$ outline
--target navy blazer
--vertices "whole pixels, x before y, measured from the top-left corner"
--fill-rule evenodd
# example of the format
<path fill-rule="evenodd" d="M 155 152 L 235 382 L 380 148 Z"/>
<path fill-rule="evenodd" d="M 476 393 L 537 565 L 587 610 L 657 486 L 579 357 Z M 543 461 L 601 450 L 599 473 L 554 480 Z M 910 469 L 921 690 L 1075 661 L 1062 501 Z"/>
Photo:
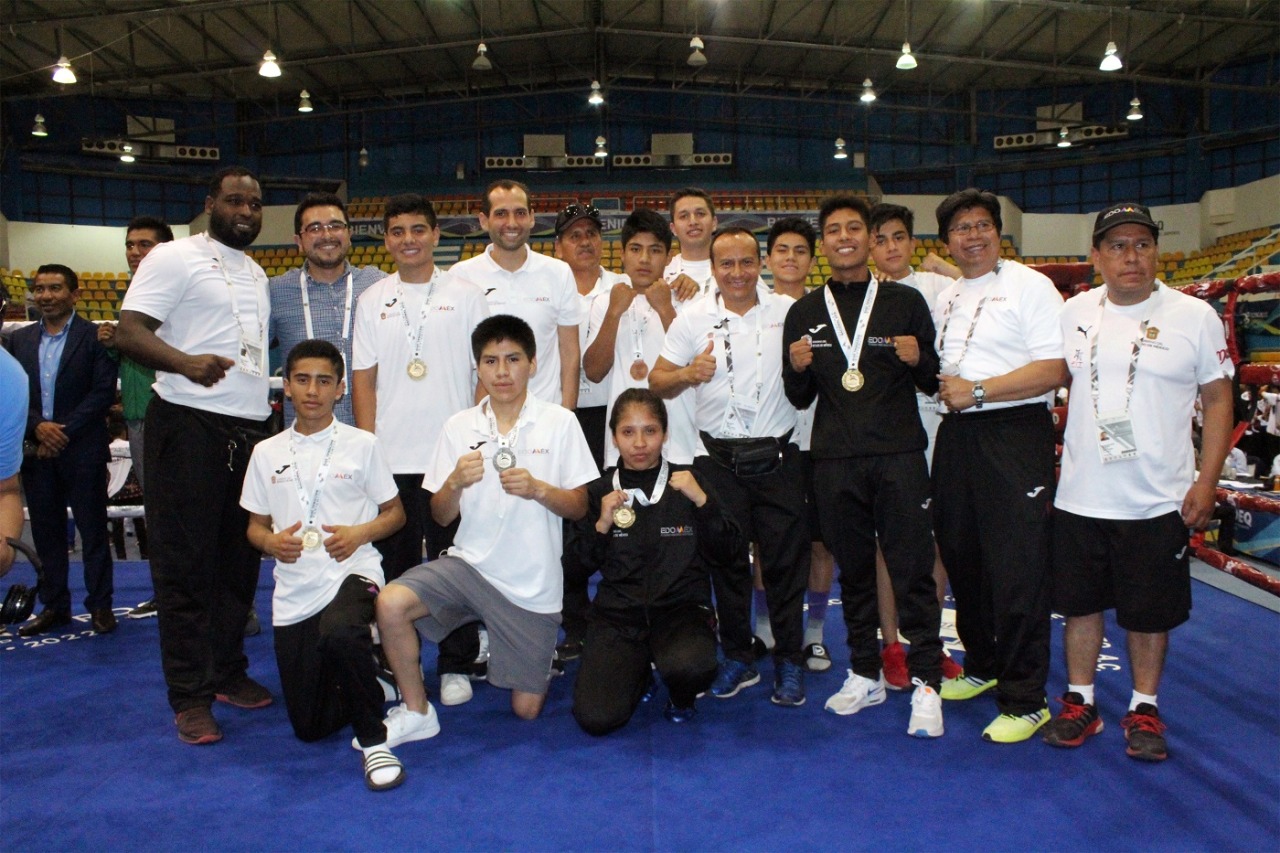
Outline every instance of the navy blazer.
<path fill-rule="evenodd" d="M 69 322 L 68 335 L 55 379 L 54 422 L 62 424 L 70 442 L 61 456 L 85 456 L 89 459 L 99 458 L 104 464 L 108 461 L 110 440 L 106 415 L 116 399 L 118 365 L 97 338 L 97 325 L 75 314 Z M 35 441 L 35 427 L 43 421 L 39 363 L 39 347 L 42 325 L 37 322 L 13 332 L 10 343 L 11 351 L 27 373 L 29 381 L 29 397 L 26 438 Z"/>

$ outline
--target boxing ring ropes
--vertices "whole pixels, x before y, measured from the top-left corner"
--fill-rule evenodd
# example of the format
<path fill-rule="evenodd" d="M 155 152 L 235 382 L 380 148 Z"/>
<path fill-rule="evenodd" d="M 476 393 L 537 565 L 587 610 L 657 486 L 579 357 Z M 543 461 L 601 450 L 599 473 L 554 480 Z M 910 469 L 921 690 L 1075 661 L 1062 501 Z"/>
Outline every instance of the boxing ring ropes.
<path fill-rule="evenodd" d="M 1209 302 L 1226 297 L 1222 318 L 1229 353 L 1236 368 L 1238 383 L 1249 385 L 1280 384 L 1280 363 L 1244 363 L 1236 327 L 1237 304 L 1243 294 L 1280 293 L 1280 272 L 1247 275 L 1234 279 L 1219 279 L 1197 282 L 1174 289 Z M 1261 571 L 1244 561 L 1225 554 L 1206 543 L 1204 531 L 1194 533 L 1191 541 L 1192 553 L 1206 564 L 1280 597 L 1280 580 Z M 1049 277 L 1066 298 L 1091 288 L 1093 266 L 1086 263 L 1044 264 L 1032 267 Z M 1280 499 L 1260 494 L 1218 488 L 1216 494 L 1218 503 L 1237 509 L 1260 511 L 1280 515 Z M 1054 408 L 1054 427 L 1060 431 L 1065 424 L 1066 409 Z M 1235 426 L 1231 444 L 1239 440 L 1248 424 L 1242 422 Z"/>

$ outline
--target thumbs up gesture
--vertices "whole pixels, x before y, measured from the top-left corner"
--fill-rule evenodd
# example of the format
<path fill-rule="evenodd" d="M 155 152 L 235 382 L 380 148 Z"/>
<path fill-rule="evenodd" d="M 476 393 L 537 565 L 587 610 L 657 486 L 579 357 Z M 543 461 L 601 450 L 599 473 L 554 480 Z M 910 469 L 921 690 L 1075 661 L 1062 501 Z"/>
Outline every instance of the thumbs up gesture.
<path fill-rule="evenodd" d="M 691 385 L 699 385 L 708 382 L 715 375 L 717 364 L 716 359 L 713 354 L 714 340 L 708 340 L 706 348 L 694 358 L 688 368 Z"/>

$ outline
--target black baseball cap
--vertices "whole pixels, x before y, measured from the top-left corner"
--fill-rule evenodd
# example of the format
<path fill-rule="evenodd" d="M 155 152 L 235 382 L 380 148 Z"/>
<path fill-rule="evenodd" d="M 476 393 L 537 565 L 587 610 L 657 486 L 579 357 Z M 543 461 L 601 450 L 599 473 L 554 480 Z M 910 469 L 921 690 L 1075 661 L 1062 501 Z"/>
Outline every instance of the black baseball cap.
<path fill-rule="evenodd" d="M 557 216 L 555 224 L 555 233 L 558 238 L 576 222 L 582 219 L 588 219 L 596 225 L 597 229 L 603 230 L 603 224 L 598 210 L 593 206 L 574 203 L 565 207 Z"/>
<path fill-rule="evenodd" d="M 1161 226 L 1152 219 L 1149 209 L 1145 206 L 1134 202 L 1124 202 L 1112 205 L 1102 210 L 1096 217 L 1093 233 L 1094 240 L 1099 238 L 1112 228 L 1124 224 L 1140 224 L 1150 229 L 1154 235 L 1158 236 Z"/>

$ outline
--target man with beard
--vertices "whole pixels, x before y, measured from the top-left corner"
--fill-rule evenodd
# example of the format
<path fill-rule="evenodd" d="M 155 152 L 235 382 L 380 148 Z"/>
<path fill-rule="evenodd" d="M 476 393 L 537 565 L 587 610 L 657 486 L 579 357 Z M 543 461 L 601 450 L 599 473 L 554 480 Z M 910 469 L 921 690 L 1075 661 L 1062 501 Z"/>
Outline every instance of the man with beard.
<path fill-rule="evenodd" d="M 123 303 L 116 344 L 123 354 L 157 370 L 156 394 L 146 415 L 147 520 L 151 537 L 151 570 L 158 603 L 162 666 L 181 741 L 202 745 L 220 740 L 223 735 L 210 710 L 215 699 L 242 708 L 261 708 L 273 702 L 270 692 L 248 676 L 243 644 L 244 619 L 254 600 L 260 556 L 247 540 L 248 514 L 238 503 L 252 445 L 267 433 L 269 413 L 266 350 L 270 308 L 266 274 L 244 251 L 256 238 L 262 226 L 262 193 L 256 177 L 244 167 L 232 166 L 215 173 L 205 203 L 209 231 L 156 247 L 135 276 Z"/>
<path fill-rule="evenodd" d="M 271 306 L 270 337 L 281 353 L 287 353 L 304 339 L 322 339 L 334 344 L 344 357 L 344 377 L 350 392 L 353 327 L 356 303 L 366 288 L 386 277 L 378 267 L 353 267 L 347 260 L 351 245 L 347 208 L 341 198 L 331 193 L 309 193 L 299 204 L 294 215 L 295 243 L 306 259 L 304 265 L 271 278 L 269 284 Z M 355 425 L 351 393 L 345 393 L 335 401 L 334 416 L 343 423 Z M 292 399 L 285 397 L 284 422 L 292 423 L 294 416 Z"/>

